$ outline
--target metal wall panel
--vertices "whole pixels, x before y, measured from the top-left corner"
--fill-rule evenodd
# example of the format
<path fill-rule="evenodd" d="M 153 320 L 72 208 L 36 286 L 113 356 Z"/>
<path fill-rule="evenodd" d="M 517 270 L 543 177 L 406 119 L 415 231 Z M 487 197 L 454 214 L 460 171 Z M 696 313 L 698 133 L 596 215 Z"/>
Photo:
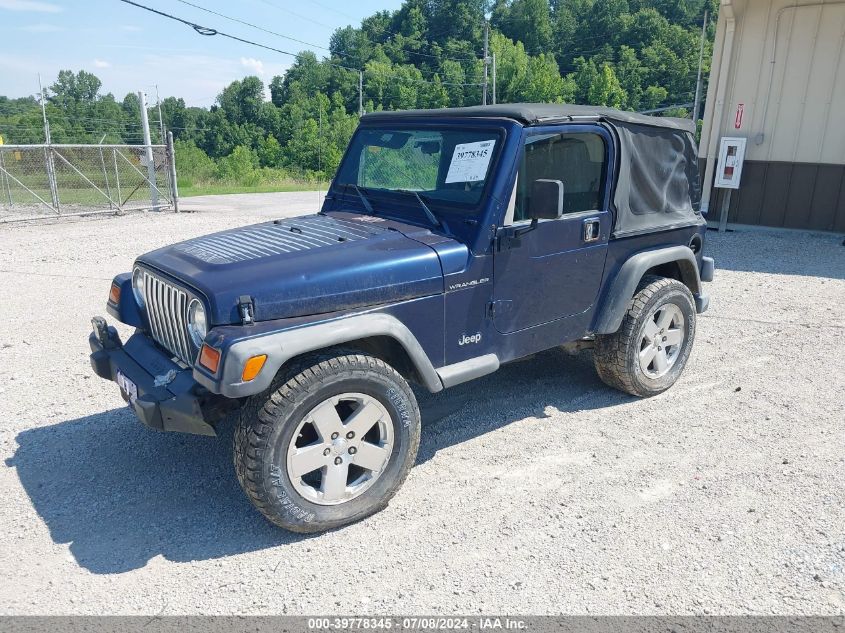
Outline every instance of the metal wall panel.
<path fill-rule="evenodd" d="M 845 36 L 845 0 L 722 0 L 714 52 L 714 59 L 702 136 L 701 157 L 712 162 L 718 149 L 718 137 L 739 136 L 749 139 L 741 188 L 731 196 L 730 222 L 823 230 L 845 231 Z M 708 194 L 710 220 L 717 216 L 723 192 L 708 187 L 705 181 L 705 203 Z"/>
<path fill-rule="evenodd" d="M 737 135 L 749 138 L 747 157 L 751 160 L 845 164 L 845 129 L 840 118 L 845 109 L 845 4 L 839 0 L 796 2 L 792 0 L 735 0 L 736 27 L 730 63 L 720 65 L 719 72 L 729 74 L 721 121 L 713 122 L 706 117 L 713 117 L 713 107 L 707 109 L 703 132 L 706 137 L 712 124 L 719 126 L 719 136 Z M 723 27 L 717 31 L 716 50 L 725 36 Z M 737 112 L 741 103 L 743 112 L 737 128 Z M 711 158 L 715 148 L 703 148 Z M 717 78 L 711 77 L 710 86 L 716 86 Z"/>
<path fill-rule="evenodd" d="M 747 161 L 744 168 L 742 186 L 732 194 L 728 221 L 734 223 L 828 231 L 845 231 L 845 165 Z M 709 219 L 717 219 L 724 190 L 714 190 L 715 195 Z"/>
<path fill-rule="evenodd" d="M 845 205 L 845 199 L 841 200 L 843 205 L 839 205 L 840 196 L 845 182 L 845 167 L 834 165 L 819 165 L 816 177 L 809 217 L 807 224 L 808 228 L 819 230 L 832 230 L 836 227 L 837 208 L 842 212 Z M 843 221 L 845 221 L 845 213 L 842 213 Z"/>

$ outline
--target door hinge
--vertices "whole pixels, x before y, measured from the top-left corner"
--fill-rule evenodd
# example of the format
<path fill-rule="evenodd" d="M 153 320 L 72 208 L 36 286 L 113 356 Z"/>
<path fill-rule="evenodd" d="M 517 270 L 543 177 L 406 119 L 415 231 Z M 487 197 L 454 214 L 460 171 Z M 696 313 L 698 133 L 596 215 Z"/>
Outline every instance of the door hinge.
<path fill-rule="evenodd" d="M 238 309 L 242 324 L 245 325 L 254 325 L 254 306 L 252 298 L 249 295 L 239 296 L 238 303 Z"/>

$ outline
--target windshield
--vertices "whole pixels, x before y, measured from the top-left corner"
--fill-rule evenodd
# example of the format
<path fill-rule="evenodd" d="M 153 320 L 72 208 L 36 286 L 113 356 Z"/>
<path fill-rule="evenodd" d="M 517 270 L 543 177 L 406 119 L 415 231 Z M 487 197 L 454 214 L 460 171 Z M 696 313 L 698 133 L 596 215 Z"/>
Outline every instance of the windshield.
<path fill-rule="evenodd" d="M 356 185 L 366 192 L 389 191 L 405 193 L 416 192 L 430 204 L 440 203 L 474 208 L 480 201 L 501 135 L 499 131 L 426 127 L 421 129 L 405 128 L 364 128 L 353 137 L 345 159 L 338 172 L 335 182 L 340 186 Z"/>

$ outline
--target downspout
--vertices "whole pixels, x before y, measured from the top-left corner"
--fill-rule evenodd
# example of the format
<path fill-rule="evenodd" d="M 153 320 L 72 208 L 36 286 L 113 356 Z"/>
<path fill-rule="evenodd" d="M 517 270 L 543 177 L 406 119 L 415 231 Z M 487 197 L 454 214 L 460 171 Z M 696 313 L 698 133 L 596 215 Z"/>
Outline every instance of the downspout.
<path fill-rule="evenodd" d="M 721 0 L 720 9 L 720 19 L 724 16 L 726 29 L 721 54 L 718 81 L 706 150 L 703 154 L 707 161 L 701 203 L 701 210 L 704 215 L 708 213 L 715 170 L 716 152 L 722 127 L 728 77 L 731 66 L 731 58 L 736 25 L 733 0 Z"/>

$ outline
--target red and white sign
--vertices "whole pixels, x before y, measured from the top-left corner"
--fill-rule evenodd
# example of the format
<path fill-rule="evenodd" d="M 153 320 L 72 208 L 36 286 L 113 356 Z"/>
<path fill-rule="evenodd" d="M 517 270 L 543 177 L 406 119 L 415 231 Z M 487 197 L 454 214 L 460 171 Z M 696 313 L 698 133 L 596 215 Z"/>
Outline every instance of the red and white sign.
<path fill-rule="evenodd" d="M 735 129 L 740 129 L 742 126 L 743 117 L 744 113 L 744 103 L 738 103 L 737 107 L 735 119 Z"/>

